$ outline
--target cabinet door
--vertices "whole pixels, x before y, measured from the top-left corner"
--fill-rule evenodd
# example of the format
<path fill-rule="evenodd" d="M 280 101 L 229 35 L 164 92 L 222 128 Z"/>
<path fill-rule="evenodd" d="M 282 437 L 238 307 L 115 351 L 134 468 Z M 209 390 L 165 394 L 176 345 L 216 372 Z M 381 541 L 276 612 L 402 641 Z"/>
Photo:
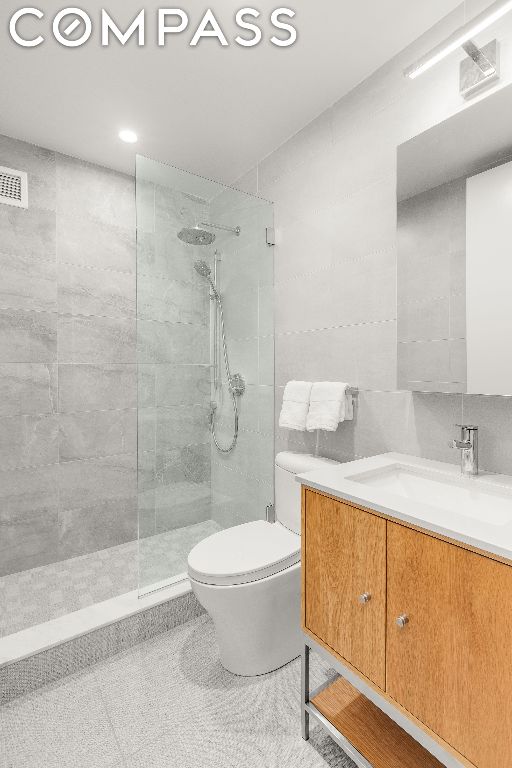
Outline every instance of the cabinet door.
<path fill-rule="evenodd" d="M 386 521 L 375 516 L 307 490 L 305 498 L 303 537 L 304 599 L 304 623 L 316 636 L 381 688 L 385 687 L 386 562 Z M 361 602 L 360 597 L 366 594 L 370 597 L 367 602 Z"/>
<path fill-rule="evenodd" d="M 401 705 L 479 768 L 498 768 L 512 765 L 512 567 L 497 562 L 392 523 L 388 524 L 388 625 L 387 648 L 387 692 Z M 408 616 L 408 622 L 400 629 L 395 620 L 401 615 Z"/>

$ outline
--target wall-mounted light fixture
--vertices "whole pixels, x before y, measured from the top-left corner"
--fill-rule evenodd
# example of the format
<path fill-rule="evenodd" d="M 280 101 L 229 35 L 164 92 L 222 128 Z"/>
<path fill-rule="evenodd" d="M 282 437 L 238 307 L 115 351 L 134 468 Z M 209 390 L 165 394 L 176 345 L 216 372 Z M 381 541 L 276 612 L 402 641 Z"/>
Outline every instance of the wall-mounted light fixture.
<path fill-rule="evenodd" d="M 474 37 L 489 27 L 512 10 L 512 0 L 498 0 L 482 13 L 460 28 L 446 40 L 423 57 L 404 72 L 405 76 L 411 79 L 415 79 L 433 67 L 462 46 L 481 71 L 483 79 L 491 78 L 495 79 L 497 75 L 496 63 L 488 59 L 472 41 Z"/>

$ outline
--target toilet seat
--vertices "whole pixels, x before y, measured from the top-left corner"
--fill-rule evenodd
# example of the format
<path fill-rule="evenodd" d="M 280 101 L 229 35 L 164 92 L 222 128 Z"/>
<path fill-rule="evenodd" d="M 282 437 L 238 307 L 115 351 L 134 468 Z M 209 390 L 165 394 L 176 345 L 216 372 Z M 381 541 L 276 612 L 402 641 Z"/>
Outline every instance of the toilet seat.
<path fill-rule="evenodd" d="M 300 536 L 289 530 L 279 523 L 273 524 L 260 520 L 240 525 L 216 533 L 196 545 L 189 554 L 188 563 L 188 572 L 191 579 L 204 584 L 219 586 L 235 585 L 253 582 L 266 578 L 300 562 Z"/>

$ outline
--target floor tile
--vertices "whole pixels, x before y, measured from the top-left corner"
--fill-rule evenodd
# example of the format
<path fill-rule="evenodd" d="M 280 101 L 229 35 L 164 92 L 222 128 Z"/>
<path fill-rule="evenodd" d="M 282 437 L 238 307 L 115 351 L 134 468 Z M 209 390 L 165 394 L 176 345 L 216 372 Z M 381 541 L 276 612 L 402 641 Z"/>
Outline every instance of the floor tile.
<path fill-rule="evenodd" d="M 139 568 L 144 587 L 159 582 L 186 571 L 188 553 L 195 544 L 221 528 L 215 521 L 207 520 L 201 523 L 169 531 L 141 540 L 140 545 L 135 541 L 6 576 L 0 578 L 0 637 L 8 635 L 111 598 L 137 589 Z"/>
<path fill-rule="evenodd" d="M 105 707 L 93 678 L 87 673 L 21 698 L 3 707 L 0 713 L 2 724 L 1 748 L 5 755 L 1 765 L 11 768 L 109 768 L 122 759 Z"/>
<path fill-rule="evenodd" d="M 213 623 L 206 614 L 168 632 L 37 692 L 21 698 L 0 710 L 2 768 L 139 768 L 355 768 L 351 761 L 319 727 L 313 725 L 309 742 L 302 741 L 300 727 L 300 662 L 296 660 L 273 673 L 254 678 L 237 677 L 227 672 L 220 664 Z M 313 655 L 312 664 L 312 684 L 316 685 L 332 672 Z"/>

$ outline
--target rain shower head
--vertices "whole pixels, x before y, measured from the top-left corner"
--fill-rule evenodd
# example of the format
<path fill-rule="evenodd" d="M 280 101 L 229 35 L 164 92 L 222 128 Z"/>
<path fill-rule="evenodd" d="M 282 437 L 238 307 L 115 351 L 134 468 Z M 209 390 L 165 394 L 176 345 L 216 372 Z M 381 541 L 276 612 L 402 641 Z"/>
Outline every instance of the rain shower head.
<path fill-rule="evenodd" d="M 187 244 L 200 246 L 213 244 L 216 235 L 197 226 L 189 228 L 183 228 L 178 234 L 178 238 Z"/>
<path fill-rule="evenodd" d="M 194 267 L 197 273 L 201 276 L 206 278 L 210 278 L 211 274 L 211 270 L 207 263 L 202 260 L 194 262 Z"/>

